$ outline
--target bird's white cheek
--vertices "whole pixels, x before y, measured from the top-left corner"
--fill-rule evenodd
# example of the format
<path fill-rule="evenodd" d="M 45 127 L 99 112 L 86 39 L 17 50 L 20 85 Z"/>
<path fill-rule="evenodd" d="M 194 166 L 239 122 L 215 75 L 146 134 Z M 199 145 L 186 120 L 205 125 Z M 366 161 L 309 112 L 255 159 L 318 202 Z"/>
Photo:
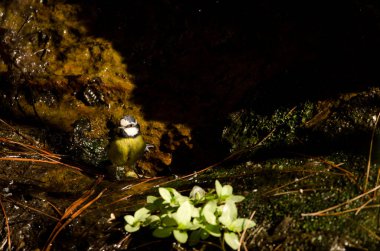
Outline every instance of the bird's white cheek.
<path fill-rule="evenodd" d="M 139 129 L 134 127 L 129 127 L 131 128 L 125 128 L 124 130 L 127 135 L 132 137 L 137 135 L 139 133 Z"/>
<path fill-rule="evenodd" d="M 122 127 L 126 127 L 129 123 L 129 122 L 123 119 L 120 120 L 120 124 Z"/>

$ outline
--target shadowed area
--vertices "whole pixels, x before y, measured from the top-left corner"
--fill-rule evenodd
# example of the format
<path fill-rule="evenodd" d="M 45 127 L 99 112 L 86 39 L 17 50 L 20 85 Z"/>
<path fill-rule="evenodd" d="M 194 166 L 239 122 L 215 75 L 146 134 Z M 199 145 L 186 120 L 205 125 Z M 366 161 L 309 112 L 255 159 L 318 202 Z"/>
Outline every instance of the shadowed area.
<path fill-rule="evenodd" d="M 280 105 L 291 107 L 301 101 L 334 98 L 338 93 L 364 90 L 378 82 L 379 78 L 377 64 L 373 64 L 380 56 L 379 44 L 380 40 L 378 13 L 380 9 L 378 3 L 373 2 L 346 1 L 342 2 L 314 1 L 310 2 L 257 1 L 246 3 L 228 0 L 206 1 L 125 1 L 121 3 L 100 1 L 72 1 L 82 6 L 81 20 L 85 22 L 91 34 L 112 41 L 113 45 L 122 55 L 136 86 L 132 99 L 135 104 L 140 105 L 146 119 L 188 125 L 192 130 L 193 149 L 186 146 L 178 148 L 173 156 L 173 167 L 189 166 L 189 161 L 196 163 L 194 167 L 207 165 L 219 159 L 227 153 L 220 139 L 226 116 L 234 111 L 249 107 L 263 114 L 269 114 Z M 163 137 L 161 145 L 166 143 Z"/>
<path fill-rule="evenodd" d="M 84 20 L 88 20 L 88 27 L 94 35 L 104 37 L 113 42 L 114 46 L 121 52 L 128 66 L 128 71 L 134 75 L 137 87 L 134 93 L 134 101 L 142 105 L 146 118 L 185 123 L 195 127 L 210 123 L 214 126 L 217 120 L 239 107 L 247 100 L 260 100 L 261 105 L 274 107 L 284 103 L 290 105 L 302 100 L 333 96 L 337 92 L 356 90 L 365 88 L 379 79 L 376 62 L 380 55 L 378 44 L 380 40 L 377 13 L 380 7 L 373 2 L 366 3 L 355 1 L 334 2 L 320 1 L 305 2 L 257 1 L 249 4 L 226 0 L 214 1 L 125 1 L 115 9 L 116 4 L 102 1 L 88 1 L 83 4 Z"/>

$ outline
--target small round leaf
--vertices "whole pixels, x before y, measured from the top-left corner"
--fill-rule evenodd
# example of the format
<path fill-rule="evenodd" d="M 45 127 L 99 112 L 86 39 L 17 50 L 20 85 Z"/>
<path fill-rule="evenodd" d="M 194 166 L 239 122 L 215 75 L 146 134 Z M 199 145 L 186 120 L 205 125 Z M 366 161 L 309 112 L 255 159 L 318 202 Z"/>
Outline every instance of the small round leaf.
<path fill-rule="evenodd" d="M 245 198 L 244 196 L 238 195 L 233 195 L 229 197 L 228 196 L 228 200 L 230 200 L 236 203 L 243 201 Z"/>
<path fill-rule="evenodd" d="M 162 198 L 163 198 L 165 202 L 170 203 L 172 198 L 172 196 L 168 189 L 166 188 L 160 187 L 159 189 L 159 193 Z"/>
<path fill-rule="evenodd" d="M 222 209 L 222 213 L 220 217 L 219 216 L 219 220 L 223 225 L 228 226 L 237 218 L 237 208 L 234 202 L 230 201 L 227 201 L 225 205 L 223 205 Z"/>
<path fill-rule="evenodd" d="M 140 229 L 140 225 L 133 226 L 128 224 L 125 226 L 125 230 L 130 233 L 138 231 Z"/>
<path fill-rule="evenodd" d="M 124 218 L 127 223 L 131 225 L 134 225 L 136 221 L 134 217 L 131 215 L 125 215 Z"/>
<path fill-rule="evenodd" d="M 175 229 L 177 230 L 173 230 L 173 234 L 176 240 L 180 243 L 186 243 L 188 238 L 188 235 L 186 231 L 179 230 Z"/>
<path fill-rule="evenodd" d="M 234 250 L 237 250 L 239 248 L 240 244 L 239 239 L 237 235 L 237 234 L 229 232 L 225 232 L 224 235 L 224 239 L 227 244 Z"/>
<path fill-rule="evenodd" d="M 176 219 L 177 223 L 180 227 L 185 227 L 190 224 L 192 212 L 193 206 L 189 201 L 186 201 L 178 208 L 175 219 Z"/>
<path fill-rule="evenodd" d="M 156 228 L 153 232 L 153 236 L 159 238 L 166 238 L 170 236 L 173 230 L 173 228 L 171 227 L 167 228 L 161 227 Z"/>
<path fill-rule="evenodd" d="M 189 238 L 189 242 L 188 240 L 190 246 L 194 246 L 194 245 L 198 244 L 201 238 L 201 229 L 197 229 L 199 230 L 192 231 Z"/>
<path fill-rule="evenodd" d="M 217 225 L 206 224 L 204 228 L 205 231 L 211 235 L 215 237 L 219 237 L 221 236 L 220 227 Z"/>
<path fill-rule="evenodd" d="M 206 220 L 209 224 L 216 225 L 216 219 L 215 212 L 217 208 L 217 204 L 216 200 L 212 200 L 212 201 L 207 202 L 202 211 L 202 215 L 204 216 Z"/>
<path fill-rule="evenodd" d="M 162 216 L 161 220 L 161 224 L 165 227 L 170 227 L 177 226 L 177 223 L 175 219 L 174 220 L 170 214 L 170 216 L 168 215 L 164 215 L 166 216 Z"/>
<path fill-rule="evenodd" d="M 222 187 L 221 196 L 223 197 L 227 197 L 232 195 L 233 193 L 233 187 L 230 185 L 225 185 Z"/>
<path fill-rule="evenodd" d="M 219 198 L 220 196 L 221 198 L 222 192 L 222 187 L 221 183 L 217 180 L 215 180 L 215 186 L 216 192 Z"/>
<path fill-rule="evenodd" d="M 134 217 L 136 221 L 143 221 L 147 218 L 149 217 L 150 213 L 150 211 L 144 207 L 139 209 L 134 213 Z"/>
<path fill-rule="evenodd" d="M 150 204 L 154 203 L 158 198 L 159 197 L 148 195 L 147 198 L 147 203 Z"/>
<path fill-rule="evenodd" d="M 198 201 L 205 197 L 206 191 L 204 189 L 199 186 L 194 186 L 190 193 L 190 198 L 193 199 L 198 200 Z"/>

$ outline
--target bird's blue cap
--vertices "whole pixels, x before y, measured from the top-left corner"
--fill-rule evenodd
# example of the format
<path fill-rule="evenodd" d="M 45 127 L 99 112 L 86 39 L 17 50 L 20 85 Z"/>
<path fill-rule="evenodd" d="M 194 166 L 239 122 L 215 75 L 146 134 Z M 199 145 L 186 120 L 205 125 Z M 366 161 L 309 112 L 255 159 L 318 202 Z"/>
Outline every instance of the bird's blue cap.
<path fill-rule="evenodd" d="M 128 116 L 124 116 L 120 121 L 120 126 L 125 127 L 131 125 L 137 125 L 137 121 L 133 116 L 127 115 Z"/>

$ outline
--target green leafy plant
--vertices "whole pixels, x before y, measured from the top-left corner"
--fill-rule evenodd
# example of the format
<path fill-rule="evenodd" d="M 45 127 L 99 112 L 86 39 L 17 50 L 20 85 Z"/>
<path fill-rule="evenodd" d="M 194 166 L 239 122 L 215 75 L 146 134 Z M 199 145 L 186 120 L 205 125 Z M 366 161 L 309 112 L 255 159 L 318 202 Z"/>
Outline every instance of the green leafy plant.
<path fill-rule="evenodd" d="M 133 215 L 126 215 L 124 218 L 126 222 L 125 230 L 130 233 L 138 231 L 141 227 L 145 227 L 149 226 L 153 231 L 153 236 L 160 238 L 165 238 L 173 235 L 176 240 L 180 243 L 187 243 L 193 246 L 210 236 L 219 237 L 221 241 L 221 249 L 225 250 L 224 242 L 234 250 L 239 248 L 240 244 L 239 237 L 244 229 L 255 227 L 255 222 L 245 218 L 238 218 L 236 203 L 243 201 L 245 196 L 234 195 L 232 186 L 228 185 L 222 186 L 218 180 L 215 180 L 215 189 L 208 192 L 198 186 L 194 186 L 189 196 L 182 195 L 173 188 L 159 188 L 160 197 L 148 196 L 146 206 L 137 210 Z"/>

